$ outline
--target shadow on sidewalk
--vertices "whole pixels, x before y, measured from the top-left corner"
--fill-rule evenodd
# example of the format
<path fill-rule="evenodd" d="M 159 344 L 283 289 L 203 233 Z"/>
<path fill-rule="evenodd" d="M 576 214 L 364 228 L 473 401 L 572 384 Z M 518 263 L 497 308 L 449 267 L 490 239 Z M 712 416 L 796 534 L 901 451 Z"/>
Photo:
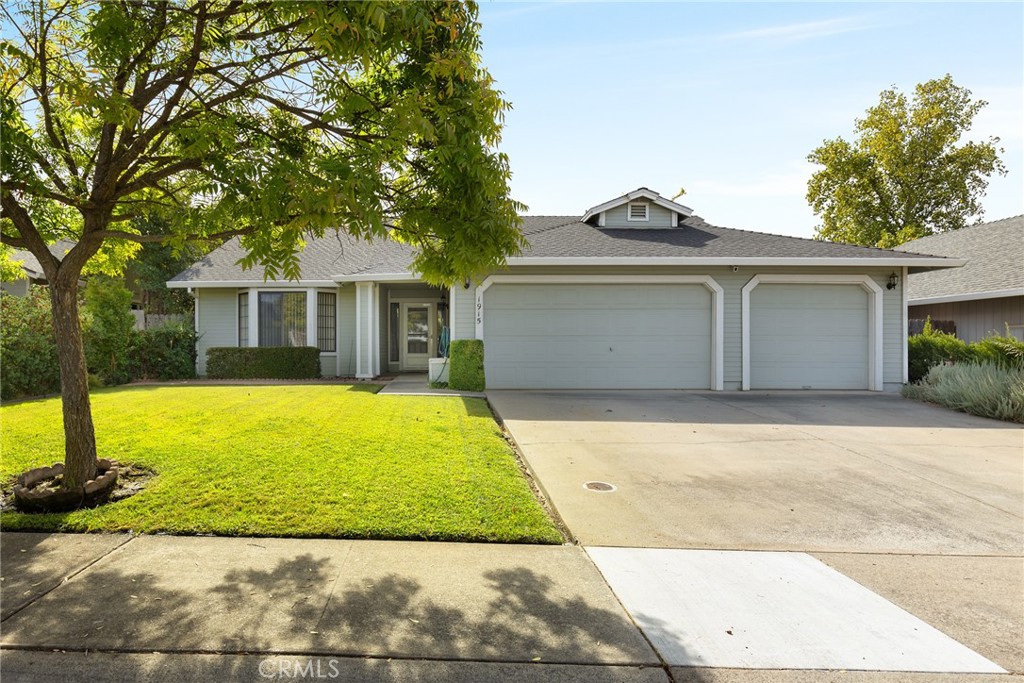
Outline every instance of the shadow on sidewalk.
<path fill-rule="evenodd" d="M 350 579 L 330 567 L 330 559 L 306 553 L 265 568 L 233 569 L 218 577 L 204 575 L 202 566 L 169 567 L 155 573 L 125 572 L 113 566 L 93 567 L 3 623 L 3 641 L 9 646 L 56 650 L 95 650 L 111 652 L 277 654 L 278 658 L 345 657 L 345 677 L 388 680 L 379 658 L 558 664 L 615 664 L 641 666 L 645 646 L 619 612 L 594 606 L 527 567 L 488 570 L 481 574 L 489 599 L 479 603 L 463 599 L 460 585 L 453 583 L 440 591 L 435 584 L 429 591 L 418 581 L 398 573 Z M 594 668 L 592 681 L 616 680 L 615 668 Z M 239 676 L 252 667 L 252 662 L 238 658 Z M 138 670 L 140 679 L 159 672 Z M 144 670 L 146 658 L 131 660 Z"/>

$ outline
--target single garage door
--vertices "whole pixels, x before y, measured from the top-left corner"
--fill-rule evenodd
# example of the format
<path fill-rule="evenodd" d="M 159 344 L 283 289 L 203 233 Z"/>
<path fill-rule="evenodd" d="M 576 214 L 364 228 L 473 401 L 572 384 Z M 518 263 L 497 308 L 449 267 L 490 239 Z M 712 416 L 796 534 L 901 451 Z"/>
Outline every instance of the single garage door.
<path fill-rule="evenodd" d="M 606 285 L 584 284 L 501 284 L 493 285 L 484 292 L 483 323 L 486 383 L 489 388 L 709 388 L 711 384 L 711 294 L 703 285 L 677 284 L 624 284 Z"/>
<path fill-rule="evenodd" d="M 869 316 L 868 293 L 858 285 L 796 284 L 760 284 L 750 292 L 750 389 L 867 389 L 869 379 Z"/>

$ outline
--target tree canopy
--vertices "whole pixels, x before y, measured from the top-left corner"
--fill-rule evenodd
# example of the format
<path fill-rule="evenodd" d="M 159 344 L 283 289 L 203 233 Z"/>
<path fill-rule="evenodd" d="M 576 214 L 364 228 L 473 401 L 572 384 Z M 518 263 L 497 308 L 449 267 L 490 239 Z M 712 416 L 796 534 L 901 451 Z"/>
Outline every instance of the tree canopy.
<path fill-rule="evenodd" d="M 77 285 L 84 268 L 116 274 L 143 243 L 158 242 L 180 249 L 188 240 L 220 240 L 237 235 L 246 251 L 242 266 L 263 266 L 268 278 L 299 278 L 297 253 L 306 238 L 341 229 L 361 238 L 392 239 L 413 245 L 415 268 L 431 283 L 452 283 L 500 264 L 524 245 L 517 223 L 520 206 L 508 196 L 508 160 L 496 150 L 508 105 L 481 64 L 476 3 L 439 0 L 415 2 L 243 2 L 239 0 L 26 0 L 0 5 L 5 24 L 0 57 L 0 243 L 28 250 L 39 259 L 48 281 L 60 362 L 65 436 L 64 486 L 76 487 L 96 474 L 96 452 L 77 305 Z M 61 258 L 53 257 L 45 246 L 63 237 L 78 243 Z"/>
<path fill-rule="evenodd" d="M 851 142 L 839 137 L 825 142 L 808 156 L 808 160 L 823 167 L 809 179 L 807 199 L 821 220 L 816 237 L 832 241 L 889 248 L 926 235 L 962 228 L 973 218 L 983 215 L 981 201 L 993 172 L 1005 175 L 1006 169 L 999 157 L 998 137 L 982 142 L 965 140 L 976 114 L 988 103 L 972 99 L 970 90 L 957 86 L 949 75 L 917 85 L 912 100 L 894 88 L 883 91 L 878 104 L 868 109 L 864 118 L 855 120 L 856 138 Z"/>
<path fill-rule="evenodd" d="M 81 242 L 81 254 L 68 254 L 73 266 L 92 260 L 97 270 L 118 271 L 140 242 L 241 236 L 248 266 L 263 264 L 271 276 L 297 278 L 295 252 L 305 236 L 340 228 L 358 236 L 404 240 L 417 248 L 416 268 L 432 281 L 451 282 L 494 265 L 521 248 L 516 203 L 508 197 L 508 161 L 495 150 L 507 105 L 480 63 L 476 5 L 444 2 L 237 2 L 229 0 L 170 3 L 159 0 L 87 2 L 29 2 L 2 9 L 17 39 L 2 42 L 2 231 L 4 244 L 28 248 L 63 237 Z M 169 235 L 144 233 L 136 218 L 157 213 Z"/>

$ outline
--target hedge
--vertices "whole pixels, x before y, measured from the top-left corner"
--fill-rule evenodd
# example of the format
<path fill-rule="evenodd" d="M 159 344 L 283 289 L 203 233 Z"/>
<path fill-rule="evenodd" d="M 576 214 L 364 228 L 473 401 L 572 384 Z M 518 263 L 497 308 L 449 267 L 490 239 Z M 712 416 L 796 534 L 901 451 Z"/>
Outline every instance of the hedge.
<path fill-rule="evenodd" d="M 977 342 L 969 344 L 954 336 L 934 329 L 928 320 L 921 334 L 910 336 L 908 340 L 908 375 L 911 382 L 921 381 L 928 373 L 930 369 L 936 366 L 957 363 L 989 363 L 1004 368 L 1013 368 L 1024 369 L 1024 343 L 1009 336 L 992 335 Z"/>
<path fill-rule="evenodd" d="M 310 379 L 319 378 L 321 374 L 320 361 L 320 352 L 317 347 L 303 346 L 299 347 L 214 347 L 207 350 L 207 377 L 215 379 Z"/>
<path fill-rule="evenodd" d="M 33 286 L 24 298 L 4 292 L 0 293 L 0 397 L 4 400 L 60 393 L 60 375 L 51 317 L 51 303 L 46 289 Z"/>
<path fill-rule="evenodd" d="M 135 319 L 131 312 L 132 293 L 124 285 L 122 281 L 111 277 L 97 275 L 88 280 L 83 296 L 82 313 L 83 343 L 88 369 L 106 385 L 118 385 L 132 380 L 130 368 L 131 363 L 130 352 L 135 340 Z"/>
<path fill-rule="evenodd" d="M 450 346 L 449 388 L 466 391 L 483 391 L 485 387 L 484 364 L 484 350 L 482 340 L 453 340 Z"/>
<path fill-rule="evenodd" d="M 133 333 L 129 368 L 132 379 L 171 380 L 195 378 L 196 336 L 190 321 L 189 322 L 169 323 Z"/>

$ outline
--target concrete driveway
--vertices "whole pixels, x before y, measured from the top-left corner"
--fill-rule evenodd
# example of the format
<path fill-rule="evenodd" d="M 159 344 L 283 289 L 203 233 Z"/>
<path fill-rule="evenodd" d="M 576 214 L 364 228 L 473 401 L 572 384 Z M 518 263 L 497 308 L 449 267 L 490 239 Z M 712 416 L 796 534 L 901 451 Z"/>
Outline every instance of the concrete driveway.
<path fill-rule="evenodd" d="M 1012 672 L 1024 673 L 1024 548 L 1024 431 L 1022 427 L 952 412 L 889 395 L 848 393 L 529 392 L 490 391 L 488 399 L 518 445 L 540 487 L 576 539 L 585 546 L 805 552 Z M 589 491 L 584 484 L 595 481 L 614 485 L 612 492 Z M 709 597 L 710 610 L 722 610 L 713 595 Z"/>
<path fill-rule="evenodd" d="M 723 394 L 671 392 L 529 392 L 491 391 L 488 398 L 524 454 L 541 487 L 578 540 L 584 545 L 892 553 L 1020 555 L 1022 544 L 1022 487 L 1024 483 L 1024 431 L 1018 426 L 960 414 L 887 395 L 855 394 Z M 583 485 L 591 480 L 616 486 L 612 493 L 592 492 Z"/>

